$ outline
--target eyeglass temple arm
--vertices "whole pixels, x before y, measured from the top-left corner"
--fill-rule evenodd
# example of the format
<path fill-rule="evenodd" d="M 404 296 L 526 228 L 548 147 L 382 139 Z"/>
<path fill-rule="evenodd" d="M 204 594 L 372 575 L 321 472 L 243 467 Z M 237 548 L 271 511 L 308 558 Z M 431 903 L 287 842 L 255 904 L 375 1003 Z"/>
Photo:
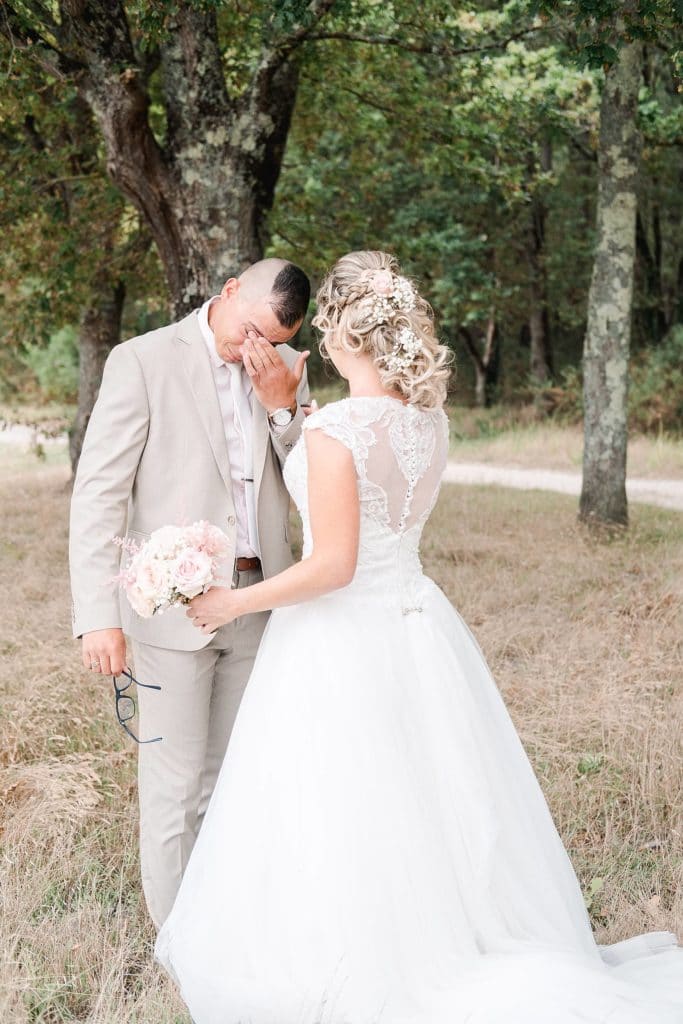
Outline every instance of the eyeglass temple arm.
<path fill-rule="evenodd" d="M 146 684 L 139 681 L 132 675 L 132 673 L 125 669 L 120 673 L 128 678 L 138 686 L 157 690 L 161 690 L 162 686 L 155 684 Z"/>

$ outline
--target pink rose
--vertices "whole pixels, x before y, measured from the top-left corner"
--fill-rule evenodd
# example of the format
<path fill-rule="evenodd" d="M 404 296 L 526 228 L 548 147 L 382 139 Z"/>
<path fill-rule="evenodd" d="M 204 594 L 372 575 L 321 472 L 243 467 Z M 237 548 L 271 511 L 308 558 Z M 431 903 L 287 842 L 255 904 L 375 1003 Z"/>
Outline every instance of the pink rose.
<path fill-rule="evenodd" d="M 187 547 L 180 553 L 173 567 L 172 581 L 178 591 L 183 595 L 189 598 L 197 596 L 212 579 L 212 560 L 206 552 Z"/>
<path fill-rule="evenodd" d="M 217 526 L 209 525 L 207 532 L 207 540 L 205 549 L 210 556 L 219 558 L 227 556 L 231 549 L 231 544 L 229 539 Z"/>
<path fill-rule="evenodd" d="M 370 285 L 373 291 L 380 297 L 388 297 L 392 295 L 394 290 L 394 281 L 393 274 L 388 270 L 377 270 L 371 280 Z"/>
<path fill-rule="evenodd" d="M 230 541 L 220 528 L 206 521 L 202 520 L 185 529 L 184 536 L 187 546 L 203 551 L 213 558 L 226 556 L 230 549 Z"/>

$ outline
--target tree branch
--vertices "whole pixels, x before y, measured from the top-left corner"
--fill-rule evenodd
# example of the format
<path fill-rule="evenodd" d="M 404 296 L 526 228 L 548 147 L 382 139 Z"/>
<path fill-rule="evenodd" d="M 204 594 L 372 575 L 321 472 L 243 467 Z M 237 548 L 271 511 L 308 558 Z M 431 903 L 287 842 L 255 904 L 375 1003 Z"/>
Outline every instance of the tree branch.
<path fill-rule="evenodd" d="M 269 125 L 268 130 L 264 126 L 259 142 L 263 142 L 263 154 L 258 163 L 257 178 L 257 192 L 260 206 L 265 210 L 270 208 L 281 165 L 298 86 L 298 63 L 293 57 L 296 50 L 309 37 L 312 30 L 331 9 L 336 0 L 310 0 L 302 20 L 293 25 L 290 31 L 278 38 L 264 42 L 259 62 L 254 74 L 250 88 L 240 102 L 240 108 L 247 112 L 252 124 Z M 270 23 L 274 20 L 271 14 Z"/>
<path fill-rule="evenodd" d="M 311 38 L 312 29 L 322 20 L 332 7 L 336 0 L 312 0 L 308 5 L 306 18 L 293 26 L 292 30 L 271 46 L 272 50 L 278 54 L 281 61 L 287 59 L 295 49 L 301 45 L 306 39 Z"/>
<path fill-rule="evenodd" d="M 25 7 L 36 19 L 39 25 L 47 27 L 50 31 L 55 39 L 59 39 L 59 27 L 48 8 L 37 0 L 22 0 L 22 7 Z M 15 3 L 11 8 L 18 19 L 22 18 L 22 13 L 16 9 Z"/>
<path fill-rule="evenodd" d="M 540 30 L 541 26 L 533 26 L 514 33 L 503 39 L 494 41 L 489 44 L 475 47 L 454 48 L 440 43 L 409 42 L 400 37 L 385 35 L 368 36 L 361 33 L 338 31 L 311 33 L 308 37 L 311 41 L 337 40 L 362 43 L 371 45 L 392 46 L 407 52 L 437 56 L 456 57 L 502 49 L 515 40 L 523 38 Z"/>
<path fill-rule="evenodd" d="M 341 90 L 353 96 L 363 104 L 368 106 L 381 112 L 395 117 L 400 114 L 395 108 L 382 104 L 360 92 L 348 86 L 342 86 Z"/>
<path fill-rule="evenodd" d="M 176 266 L 175 257 L 180 248 L 180 229 L 172 204 L 177 185 L 172 169 L 154 138 L 148 119 L 149 98 L 134 49 L 123 0 L 60 0 L 60 45 L 82 62 L 83 70 L 77 81 L 79 92 L 97 118 L 106 149 L 107 172 L 110 178 L 144 215 L 157 244 L 162 261 L 168 266 Z M 169 281 L 172 290 L 181 291 L 181 281 Z"/>
<path fill-rule="evenodd" d="M 593 163 L 597 162 L 597 152 L 594 151 L 585 146 L 580 140 L 576 138 L 573 134 L 569 133 L 568 137 L 571 145 L 587 160 Z"/>
<path fill-rule="evenodd" d="M 146 225 L 139 223 L 136 232 L 121 245 L 115 249 L 112 258 L 112 266 L 118 268 L 123 275 L 128 271 L 133 271 L 141 259 L 146 255 L 152 244 L 152 238 Z"/>
<path fill-rule="evenodd" d="M 39 24 L 44 25 L 50 30 L 55 38 L 58 38 L 59 32 L 59 25 L 54 19 L 50 11 L 44 5 L 36 0 L 22 0 L 22 6 L 28 10 L 38 22 Z"/>
<path fill-rule="evenodd" d="M 45 71 L 51 76 L 64 80 L 72 73 L 82 70 L 83 64 L 75 59 L 60 46 L 59 41 L 53 42 L 36 27 L 28 22 L 12 4 L 5 1 L 2 5 L 2 15 L 0 19 L 0 34 L 4 35 L 13 49 L 24 51 Z M 27 4 L 38 18 L 40 5 Z M 51 61 L 40 51 L 41 46 L 56 58 Z M 59 28 L 46 11 L 45 18 L 52 27 Z"/>
<path fill-rule="evenodd" d="M 222 67 L 215 10 L 199 10 L 184 0 L 178 6 L 167 40 L 161 44 L 161 63 L 164 86 L 164 104 L 167 116 L 168 147 L 173 150 L 181 150 L 203 137 L 207 140 L 210 133 L 224 123 L 231 110 Z"/>
<path fill-rule="evenodd" d="M 360 92 L 348 86 L 341 86 L 340 91 L 346 92 L 355 97 L 359 102 L 383 113 L 395 117 L 405 125 L 405 111 L 380 103 Z M 423 133 L 425 138 L 437 143 L 447 145 L 453 142 L 453 135 L 439 129 L 431 122 L 421 117 L 418 129 Z"/>

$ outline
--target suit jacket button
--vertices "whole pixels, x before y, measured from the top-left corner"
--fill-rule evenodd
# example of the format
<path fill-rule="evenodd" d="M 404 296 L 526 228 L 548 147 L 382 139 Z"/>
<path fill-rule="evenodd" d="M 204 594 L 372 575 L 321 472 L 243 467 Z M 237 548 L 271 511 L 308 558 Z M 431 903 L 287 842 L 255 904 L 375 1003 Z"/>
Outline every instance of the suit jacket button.
<path fill-rule="evenodd" d="M 229 515 L 227 520 L 228 524 L 228 525 L 232 526 L 235 525 L 236 520 L 234 515 Z"/>

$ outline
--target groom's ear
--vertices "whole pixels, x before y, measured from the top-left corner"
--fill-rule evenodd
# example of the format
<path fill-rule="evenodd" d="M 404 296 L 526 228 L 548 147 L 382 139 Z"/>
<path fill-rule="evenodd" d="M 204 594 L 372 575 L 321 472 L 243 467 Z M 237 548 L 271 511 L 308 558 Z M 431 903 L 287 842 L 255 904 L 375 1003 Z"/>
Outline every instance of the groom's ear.
<path fill-rule="evenodd" d="M 240 283 L 238 279 L 232 276 L 231 278 L 227 279 L 221 290 L 221 296 L 227 299 L 234 297 L 240 289 Z"/>

